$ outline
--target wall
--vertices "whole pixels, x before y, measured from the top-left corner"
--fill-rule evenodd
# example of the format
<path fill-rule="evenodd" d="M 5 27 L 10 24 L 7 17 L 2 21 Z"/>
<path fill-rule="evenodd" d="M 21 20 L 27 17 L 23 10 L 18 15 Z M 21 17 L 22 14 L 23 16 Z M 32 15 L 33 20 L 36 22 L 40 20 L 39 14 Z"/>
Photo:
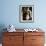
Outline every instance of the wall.
<path fill-rule="evenodd" d="M 9 24 L 13 24 L 16 28 L 21 28 L 19 29 L 24 28 L 35 28 L 39 27 L 42 28 L 46 33 L 46 7 L 45 3 L 46 5 L 46 0 L 0 0 L 0 31 L 3 31 L 1 29 L 8 26 Z M 29 5 L 34 5 L 34 22 L 32 23 L 20 23 L 19 18 L 19 5 L 24 5 L 22 4 L 26 5 L 24 4 Z"/>
<path fill-rule="evenodd" d="M 6 26 L 10 24 L 12 24 L 17 28 L 27 28 L 31 27 L 29 28 L 34 27 L 40 27 L 38 26 L 46 28 L 46 8 L 45 3 L 46 5 L 46 0 L 0 0 L 1 7 L 0 5 L 1 9 L 0 20 L 0 26 L 1 24 Z M 26 5 L 24 4 L 29 5 L 34 5 L 34 23 L 20 23 L 19 18 L 19 5 L 24 5 L 22 4 Z"/>

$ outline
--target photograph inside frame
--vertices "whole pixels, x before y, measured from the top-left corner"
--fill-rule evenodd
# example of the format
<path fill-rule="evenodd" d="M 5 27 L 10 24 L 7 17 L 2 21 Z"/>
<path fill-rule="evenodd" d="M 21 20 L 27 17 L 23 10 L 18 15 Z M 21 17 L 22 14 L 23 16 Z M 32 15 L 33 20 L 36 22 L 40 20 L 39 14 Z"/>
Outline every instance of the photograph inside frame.
<path fill-rule="evenodd" d="M 32 7 L 22 7 L 22 12 L 23 20 L 32 20 Z"/>

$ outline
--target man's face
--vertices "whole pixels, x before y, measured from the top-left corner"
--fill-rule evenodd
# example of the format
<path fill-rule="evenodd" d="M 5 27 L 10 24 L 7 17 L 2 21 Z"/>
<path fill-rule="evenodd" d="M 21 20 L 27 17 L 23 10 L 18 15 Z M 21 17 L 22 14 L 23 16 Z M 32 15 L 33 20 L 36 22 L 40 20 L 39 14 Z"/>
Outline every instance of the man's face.
<path fill-rule="evenodd" d="M 25 7 L 24 9 L 25 13 L 27 10 Z"/>

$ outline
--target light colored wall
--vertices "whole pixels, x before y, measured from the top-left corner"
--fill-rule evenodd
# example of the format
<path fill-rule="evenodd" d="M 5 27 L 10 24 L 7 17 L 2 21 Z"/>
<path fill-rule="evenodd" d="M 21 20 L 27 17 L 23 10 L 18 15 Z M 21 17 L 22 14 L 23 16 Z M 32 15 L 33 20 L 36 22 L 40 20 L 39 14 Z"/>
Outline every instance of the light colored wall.
<path fill-rule="evenodd" d="M 46 0 L 0 0 L 0 9 L 1 7 L 0 11 L 1 9 L 0 13 L 1 11 L 0 18 L 0 26 L 1 24 L 6 26 L 8 26 L 6 25 L 12 24 L 17 28 L 27 28 L 31 27 L 29 28 L 34 27 L 40 27 L 38 26 L 45 28 L 46 28 L 46 7 L 45 3 L 46 5 Z M 34 5 L 34 23 L 20 23 L 19 18 L 19 5 L 24 5 L 22 4 L 27 5 Z"/>

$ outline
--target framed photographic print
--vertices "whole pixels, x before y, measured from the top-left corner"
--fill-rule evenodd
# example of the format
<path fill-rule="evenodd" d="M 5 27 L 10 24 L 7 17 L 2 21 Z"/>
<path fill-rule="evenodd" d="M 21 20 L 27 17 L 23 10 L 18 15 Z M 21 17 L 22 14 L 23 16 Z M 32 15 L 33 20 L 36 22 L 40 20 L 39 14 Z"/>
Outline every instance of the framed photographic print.
<path fill-rule="evenodd" d="M 20 5 L 19 8 L 19 18 L 20 22 L 33 22 L 34 20 L 34 5 Z"/>

